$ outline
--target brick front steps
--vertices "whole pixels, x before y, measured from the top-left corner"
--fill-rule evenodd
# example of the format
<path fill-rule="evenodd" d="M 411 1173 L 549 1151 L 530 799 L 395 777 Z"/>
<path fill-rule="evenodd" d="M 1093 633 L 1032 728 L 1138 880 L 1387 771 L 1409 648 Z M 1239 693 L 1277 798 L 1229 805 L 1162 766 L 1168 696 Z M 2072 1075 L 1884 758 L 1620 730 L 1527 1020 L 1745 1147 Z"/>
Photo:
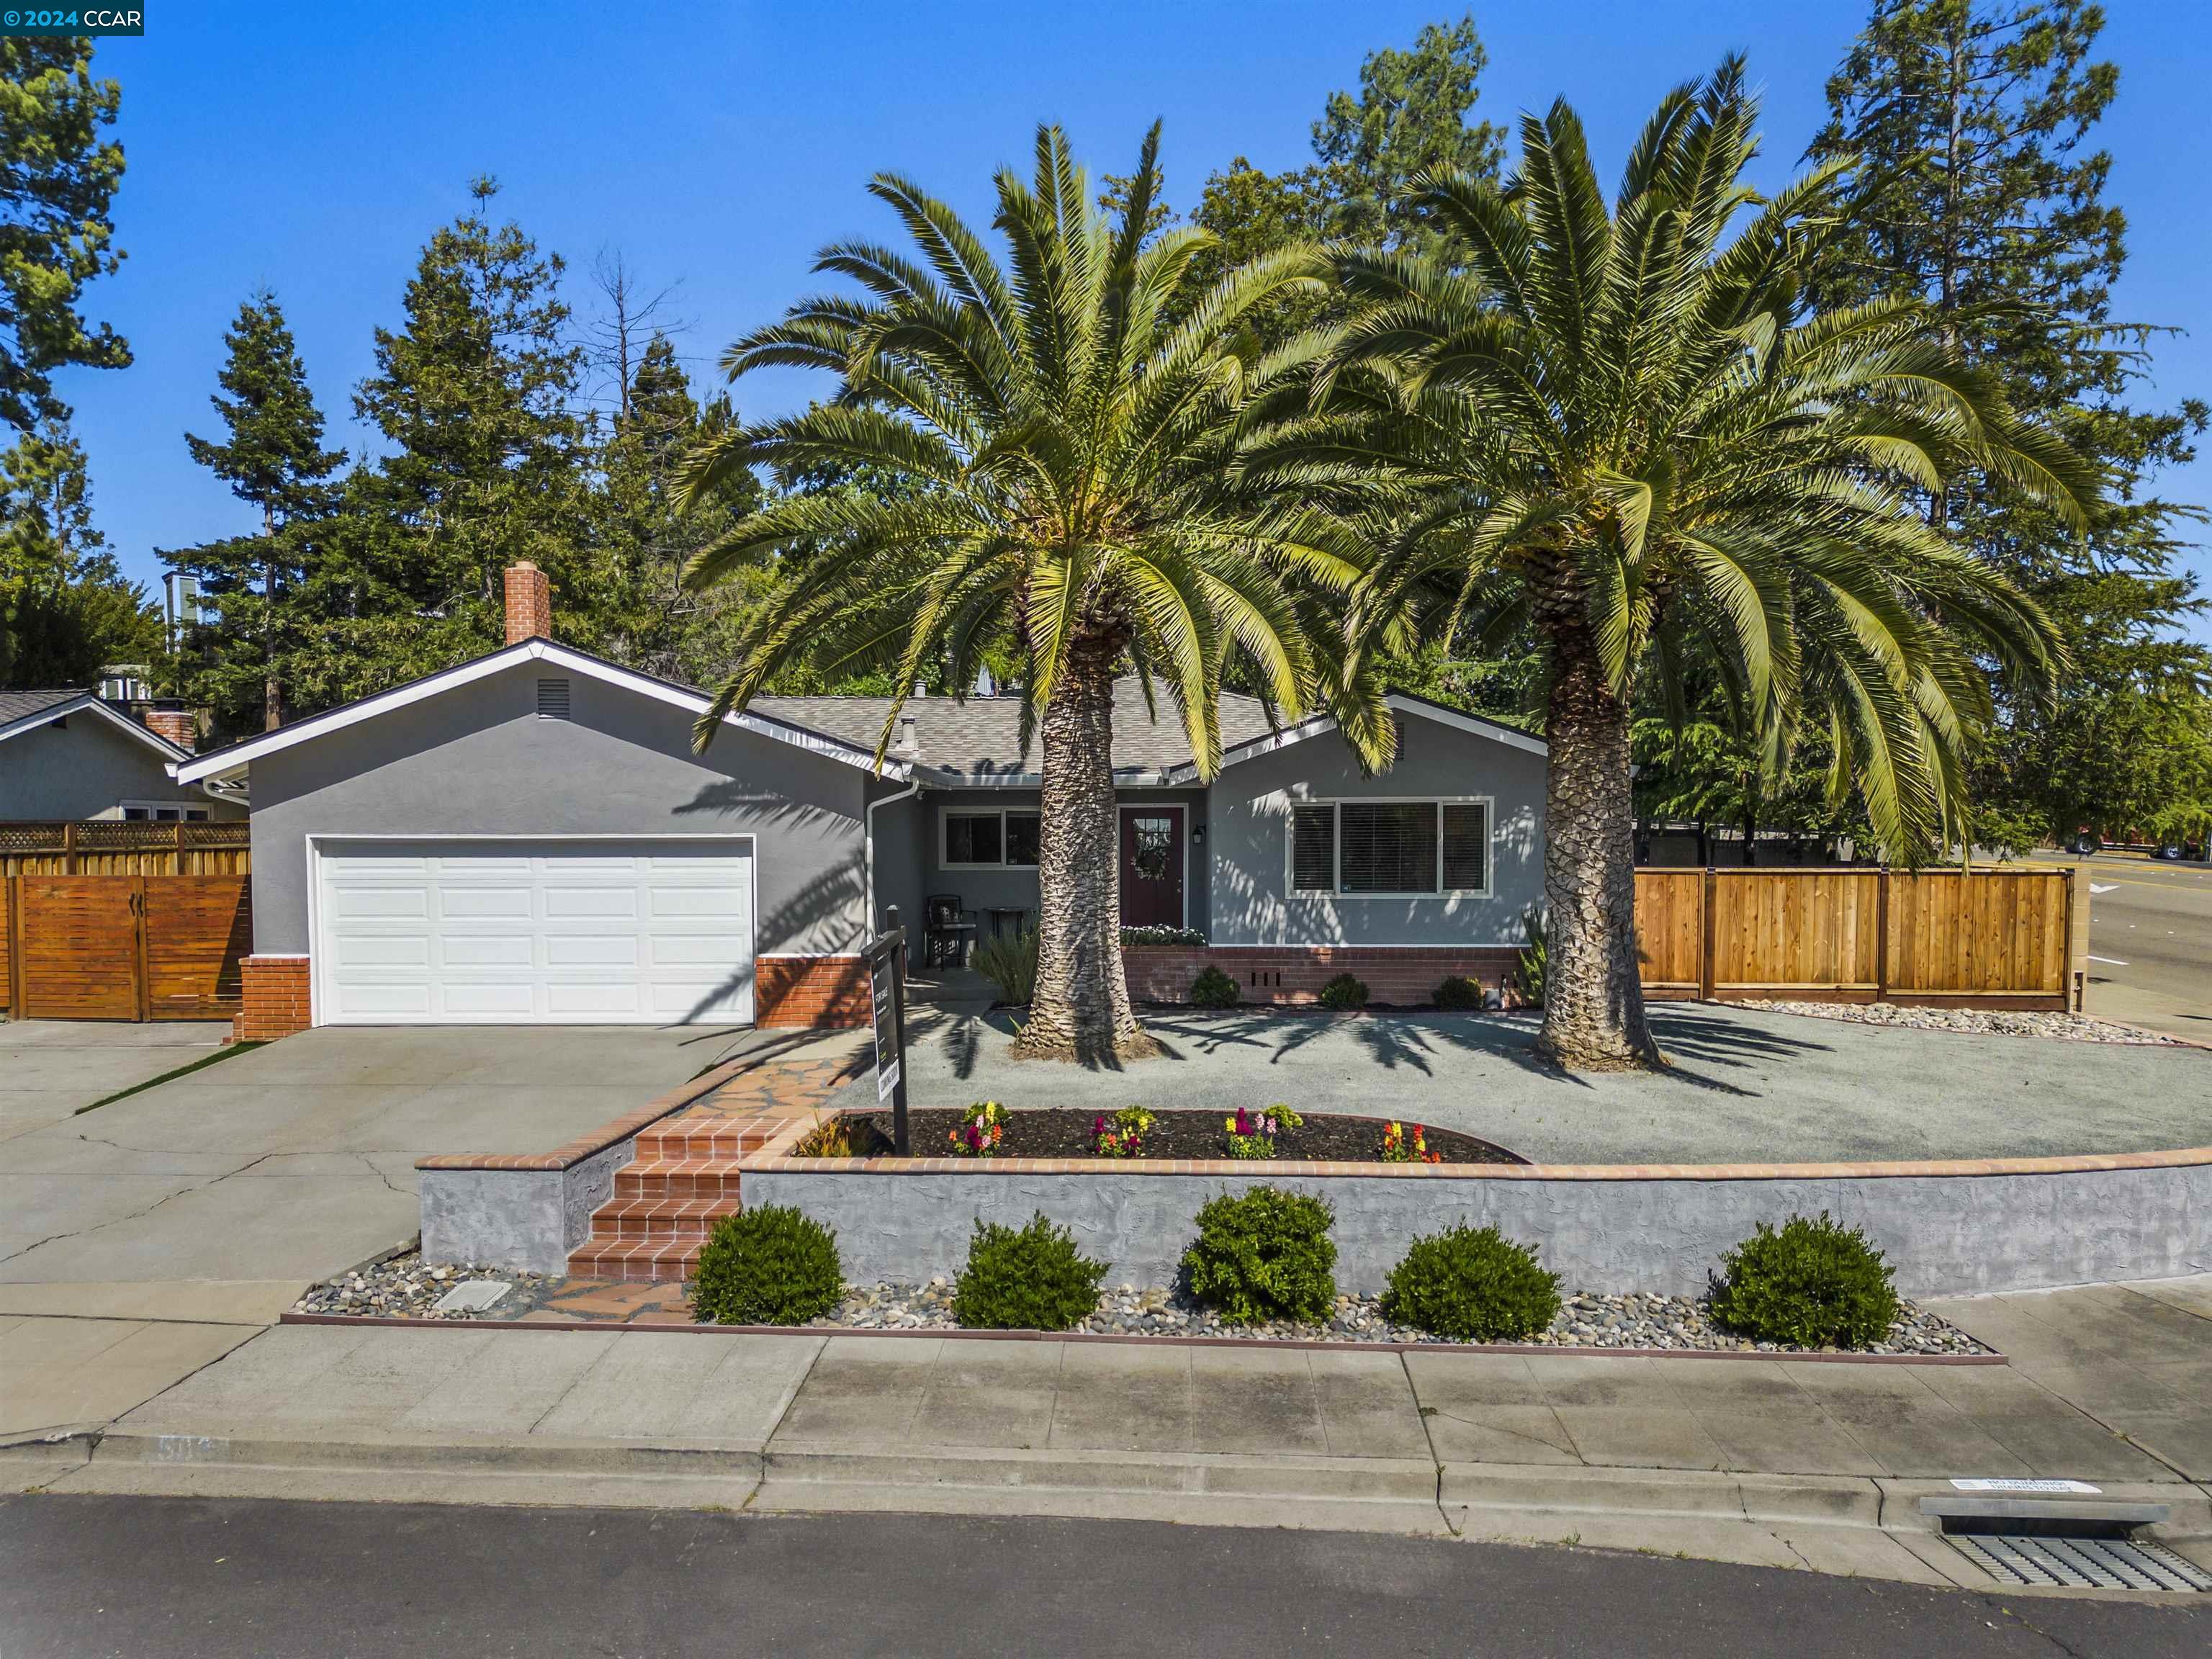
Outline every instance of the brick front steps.
<path fill-rule="evenodd" d="M 771 1091 L 748 1087 L 750 1079 L 722 1089 L 693 1112 L 669 1118 L 637 1133 L 635 1161 L 617 1171 L 611 1199 L 592 1214 L 590 1237 L 569 1257 L 569 1272 L 577 1278 L 674 1283 L 690 1279 L 714 1222 L 741 1209 L 739 1159 L 766 1149 L 774 1139 L 812 1125 L 814 1110 L 789 1098 L 805 1089 L 783 1089 Z"/>

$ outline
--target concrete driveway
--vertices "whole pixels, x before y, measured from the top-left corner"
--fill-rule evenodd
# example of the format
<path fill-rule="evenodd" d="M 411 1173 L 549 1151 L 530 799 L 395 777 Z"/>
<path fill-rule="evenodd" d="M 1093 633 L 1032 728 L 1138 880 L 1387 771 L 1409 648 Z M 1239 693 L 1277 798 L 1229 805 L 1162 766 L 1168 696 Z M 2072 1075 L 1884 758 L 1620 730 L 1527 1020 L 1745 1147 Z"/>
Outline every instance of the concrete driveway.
<path fill-rule="evenodd" d="M 228 1032 L 228 1022 L 160 1022 L 140 1024 L 70 1021 L 0 1021 L 0 1142 L 68 1116 L 84 1105 L 216 1054 Z"/>
<path fill-rule="evenodd" d="M 307 1285 L 410 1237 L 418 1228 L 414 1161 L 429 1152 L 549 1150 L 668 1091 L 744 1048 L 789 1043 L 799 1035 L 720 1029 L 322 1029 L 241 1053 L 82 1115 L 75 1109 L 215 1051 L 222 1028 L 87 1024 L 4 1027 L 6 1121 L 0 1145 L 0 1436 L 40 1435 L 107 1421 L 228 1352 L 282 1313 Z"/>
<path fill-rule="evenodd" d="M 0 1283 L 131 1284 L 187 1280 L 308 1282 L 406 1239 L 417 1229 L 414 1161 L 430 1152 L 546 1151 L 712 1066 L 756 1034 L 720 1029 L 453 1029 L 322 1028 L 230 1058 L 90 1113 L 48 1121 L 0 1141 Z M 105 1093 L 113 1053 L 94 1042 L 46 1050 L 55 1097 Z M 87 1027 L 129 1048 L 131 1027 Z"/>

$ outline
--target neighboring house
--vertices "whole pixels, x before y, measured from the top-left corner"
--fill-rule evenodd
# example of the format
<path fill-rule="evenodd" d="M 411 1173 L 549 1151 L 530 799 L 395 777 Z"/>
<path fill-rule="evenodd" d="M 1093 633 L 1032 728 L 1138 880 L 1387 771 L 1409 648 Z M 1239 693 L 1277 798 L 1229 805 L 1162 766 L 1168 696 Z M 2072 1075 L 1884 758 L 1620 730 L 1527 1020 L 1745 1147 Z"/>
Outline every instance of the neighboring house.
<path fill-rule="evenodd" d="M 244 1036 L 270 1036 L 310 1023 L 861 1023 L 866 1012 L 859 949 L 892 905 L 918 933 L 929 897 L 954 894 L 986 933 L 1035 915 L 1038 776 L 1020 752 L 1015 699 L 914 699 L 880 767 L 872 759 L 886 699 L 760 697 L 695 753 L 690 730 L 712 698 L 553 642 L 544 574 L 526 565 L 507 572 L 508 646 L 475 660 L 176 765 L 179 782 L 250 782 L 253 810 L 254 955 L 246 961 Z M 1201 785 L 1172 708 L 1152 723 L 1133 680 L 1122 685 L 1115 738 L 1124 921 L 1193 927 L 1212 941 L 1202 952 L 1135 952 L 1131 974 L 1139 995 L 1175 997 L 1206 959 L 1234 967 L 1255 1000 L 1307 994 L 1328 973 L 1349 965 L 1389 1000 L 1422 1000 L 1447 969 L 1498 982 L 1541 886 L 1543 745 L 1525 734 L 1412 697 L 1395 697 L 1404 737 L 1392 772 L 1366 778 L 1326 718 L 1273 732 L 1251 699 L 1224 699 L 1224 768 Z"/>
<path fill-rule="evenodd" d="M 247 814 L 243 801 L 218 799 L 203 787 L 179 784 L 169 773 L 170 765 L 191 758 L 191 720 L 183 711 L 155 710 L 149 718 L 168 722 L 170 736 L 152 730 L 91 689 L 0 691 L 0 822 L 108 819 L 209 821 L 241 818 Z"/>

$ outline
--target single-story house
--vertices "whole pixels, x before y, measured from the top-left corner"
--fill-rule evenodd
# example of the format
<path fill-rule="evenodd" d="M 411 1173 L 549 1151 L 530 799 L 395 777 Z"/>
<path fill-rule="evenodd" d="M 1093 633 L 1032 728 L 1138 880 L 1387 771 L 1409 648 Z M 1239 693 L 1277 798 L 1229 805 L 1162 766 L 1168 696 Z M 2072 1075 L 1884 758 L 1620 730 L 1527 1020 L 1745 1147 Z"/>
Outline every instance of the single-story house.
<path fill-rule="evenodd" d="M 1020 750 L 1015 698 L 912 699 L 881 765 L 872 757 L 889 703 L 879 697 L 760 697 L 695 753 L 690 730 L 711 697 L 556 642 L 543 573 L 526 565 L 507 572 L 507 646 L 478 659 L 174 765 L 178 782 L 251 785 L 255 930 L 240 1034 L 269 1036 L 309 1024 L 714 1022 L 802 1024 L 865 1022 L 860 949 L 891 906 L 918 932 L 929 898 L 954 895 L 985 933 L 1035 915 L 1039 776 Z M 1122 685 L 1115 736 L 1124 921 L 1198 929 L 1205 949 L 1133 951 L 1130 977 L 1139 997 L 1175 998 L 1208 960 L 1237 975 L 1253 1000 L 1302 998 L 1346 967 L 1369 981 L 1378 1000 L 1421 1001 L 1447 971 L 1499 981 L 1541 886 L 1544 746 L 1525 733 L 1414 697 L 1393 697 L 1403 726 L 1399 761 L 1387 775 L 1366 777 L 1326 717 L 1275 731 L 1251 699 L 1224 698 L 1224 766 L 1204 784 L 1170 709 L 1152 724 L 1133 679 Z"/>
<path fill-rule="evenodd" d="M 176 781 L 169 769 L 191 757 L 192 719 L 187 711 L 155 708 L 144 724 L 90 688 L 0 691 L 0 822 L 97 820 L 223 821 L 246 816 L 245 802 Z"/>

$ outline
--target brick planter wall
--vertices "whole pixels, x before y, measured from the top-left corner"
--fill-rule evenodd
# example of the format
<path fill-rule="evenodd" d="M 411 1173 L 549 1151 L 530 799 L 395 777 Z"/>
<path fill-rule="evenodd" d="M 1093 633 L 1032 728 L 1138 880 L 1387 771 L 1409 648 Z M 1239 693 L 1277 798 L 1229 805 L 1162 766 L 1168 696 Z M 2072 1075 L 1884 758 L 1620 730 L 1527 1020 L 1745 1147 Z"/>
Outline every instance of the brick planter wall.
<path fill-rule="evenodd" d="M 1368 984 L 1371 1002 L 1403 1006 L 1431 1004 L 1437 984 L 1448 975 L 1462 975 L 1503 995 L 1519 951 L 1515 947 L 1267 945 L 1263 946 L 1124 946 L 1125 971 L 1131 995 L 1139 1001 L 1184 1002 L 1192 981 L 1208 965 L 1217 966 L 1237 981 L 1247 1004 L 1312 1004 L 1324 984 L 1340 973 L 1351 972 Z"/>
<path fill-rule="evenodd" d="M 306 957 L 248 956 L 241 959 L 242 1007 L 233 1021 L 233 1039 L 239 1042 L 274 1040 L 307 1029 L 311 1022 L 309 961 Z"/>
<path fill-rule="evenodd" d="M 866 1027 L 871 1021 L 869 984 L 865 959 L 858 956 L 763 955 L 757 959 L 755 1023 L 760 1027 Z"/>

